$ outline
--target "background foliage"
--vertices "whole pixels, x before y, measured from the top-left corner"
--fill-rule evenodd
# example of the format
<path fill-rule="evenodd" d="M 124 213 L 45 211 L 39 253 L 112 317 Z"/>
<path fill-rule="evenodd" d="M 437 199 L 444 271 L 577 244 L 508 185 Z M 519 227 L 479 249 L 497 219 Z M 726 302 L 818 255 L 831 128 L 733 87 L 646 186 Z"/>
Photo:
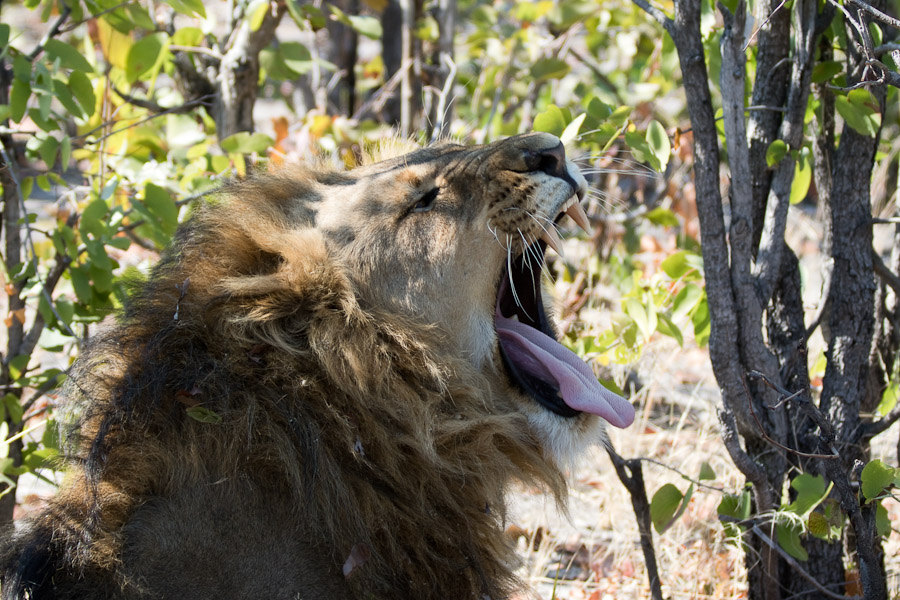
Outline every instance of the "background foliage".
<path fill-rule="evenodd" d="M 735 27 L 743 3 L 664 2 L 654 6 L 617 0 L 506 1 L 468 0 L 346 0 L 308 3 L 261 0 L 137 2 L 112 0 L 29 0 L 0 3 L 0 182 L 3 192 L 3 279 L 8 304 L 0 378 L 0 525 L 13 519 L 19 478 L 28 475 L 54 482 L 58 388 L 81 345 L 119 306 L 191 210 L 191 203 L 225 179 L 317 155 L 352 168 L 365 148 L 398 132 L 425 143 L 443 136 L 477 144 L 536 129 L 561 135 L 594 187 L 588 210 L 598 232 L 550 265 L 565 298 L 560 317 L 567 344 L 594 361 L 610 388 L 635 387 L 627 367 L 639 360 L 649 341 L 667 336 L 680 346 L 704 347 L 718 326 L 711 314 L 697 216 L 694 143 L 698 128 L 684 92 L 677 33 L 664 20 L 686 4 L 694 8 L 715 119 L 716 158 L 734 158 L 726 111 L 732 87 L 720 82 L 732 25 L 745 37 L 746 77 L 738 95 L 748 110 L 786 114 L 785 106 L 752 106 L 766 46 L 756 36 L 772 17 L 801 19 L 802 2 L 753 4 L 757 18 Z M 813 215 L 823 195 L 821 132 L 834 138 L 849 130 L 877 140 L 877 154 L 864 171 L 875 173 L 870 210 L 886 228 L 896 226 L 899 137 L 896 87 L 895 29 L 874 19 L 864 28 L 884 67 L 879 85 L 851 88 L 860 77 L 849 59 L 861 42 L 845 16 L 851 4 L 814 3 L 815 41 L 805 84 L 825 92 L 804 95 L 793 137 L 775 135 L 755 158 L 765 172 L 786 171 L 788 203 Z M 758 545 L 748 533 L 763 527 L 782 552 L 772 560 L 809 562 L 808 541 L 818 537 L 841 549 L 848 525 L 832 482 L 820 472 L 795 461 L 772 476 L 774 500 L 761 504 L 758 481 L 743 489 L 715 490 L 704 484 L 717 476 L 708 465 L 685 476 L 692 482 L 653 489 L 642 534 L 652 542 L 649 521 L 661 535 L 683 514 L 696 490 L 718 495 L 724 534 L 735 542 L 750 539 L 751 596 L 776 598 L 782 591 L 752 578 Z M 882 325 L 891 325 L 878 372 L 869 383 L 880 401 L 863 421 L 887 426 L 898 418 L 897 249 L 881 274 Z M 884 502 L 900 482 L 896 464 L 873 461 L 852 475 L 883 536 L 891 531 Z M 824 349 L 812 352 L 802 369 L 815 397 L 829 363 Z M 646 242 L 665 239 L 664 261 L 648 260 Z M 747 449 L 755 461 L 773 448 L 752 438 Z M 735 177 L 724 166 L 713 171 L 717 191 Z M 852 540 L 847 542 L 849 572 L 857 567 Z M 631 460 L 623 473 L 638 476 L 640 462 Z M 868 437 L 854 456 L 867 460 Z M 821 200 L 818 215 L 827 220 L 828 208 Z M 601 309 L 613 318 L 587 318 Z M 810 334 L 823 319 L 810 318 Z"/>

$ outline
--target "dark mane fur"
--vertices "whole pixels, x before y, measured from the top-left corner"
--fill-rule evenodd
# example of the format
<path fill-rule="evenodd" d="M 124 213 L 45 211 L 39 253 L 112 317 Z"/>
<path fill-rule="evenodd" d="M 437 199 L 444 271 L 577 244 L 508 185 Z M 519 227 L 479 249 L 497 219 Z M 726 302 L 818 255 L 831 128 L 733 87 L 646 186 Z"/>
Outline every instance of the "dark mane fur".
<path fill-rule="evenodd" d="M 360 281 L 333 259 L 306 206 L 316 200 L 312 182 L 321 175 L 309 170 L 288 174 L 263 175 L 231 186 L 198 208 L 140 290 L 130 300 L 116 325 L 93 341 L 72 370 L 67 386 L 68 412 L 77 422 L 70 444 L 68 480 L 46 510 L 0 544 L 0 579 L 5 599 L 30 591 L 33 597 L 145 597 L 140 578 L 122 556 L 129 542 L 122 528 L 141 505 L 154 497 L 177 497 L 179 491 L 206 482 L 236 481 L 280 502 L 286 516 L 313 547 L 333 547 L 338 564 L 362 547 L 369 560 L 346 580 L 355 598 L 503 598 L 515 587 L 513 554 L 503 533 L 505 486 L 512 477 L 524 478 L 559 495 L 565 493 L 561 474 L 543 455 L 526 422 L 481 373 L 459 357 L 444 352 L 440 330 L 384 311 L 370 301 L 369 282 Z M 199 409 L 219 423 L 202 422 L 187 414 Z M 252 521 L 233 526 L 254 528 Z"/>

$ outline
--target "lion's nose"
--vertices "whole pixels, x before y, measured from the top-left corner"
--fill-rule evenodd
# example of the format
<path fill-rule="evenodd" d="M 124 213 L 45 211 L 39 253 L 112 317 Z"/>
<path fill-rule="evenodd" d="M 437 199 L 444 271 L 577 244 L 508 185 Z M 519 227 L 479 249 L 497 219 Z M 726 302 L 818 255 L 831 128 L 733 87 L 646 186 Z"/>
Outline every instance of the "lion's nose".
<path fill-rule="evenodd" d="M 566 180 L 570 179 L 566 165 L 566 161 L 565 148 L 561 140 L 556 146 L 549 149 L 537 151 L 527 151 L 532 155 L 527 157 L 526 161 L 530 170 L 537 171 L 541 171 L 551 176 Z"/>
<path fill-rule="evenodd" d="M 579 194 L 579 199 L 583 194 L 583 190 L 573 178 L 568 169 L 564 144 L 558 140 L 556 144 L 544 149 L 525 149 L 525 164 L 528 171 L 535 172 L 539 171 L 560 179 L 570 184 L 574 192 Z"/>

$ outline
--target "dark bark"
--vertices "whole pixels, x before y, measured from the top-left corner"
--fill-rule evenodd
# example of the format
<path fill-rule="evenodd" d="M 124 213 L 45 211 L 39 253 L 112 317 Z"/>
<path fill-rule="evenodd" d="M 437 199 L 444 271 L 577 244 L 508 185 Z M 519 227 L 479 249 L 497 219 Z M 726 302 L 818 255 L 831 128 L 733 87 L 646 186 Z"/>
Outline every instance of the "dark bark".
<path fill-rule="evenodd" d="M 439 31 L 439 37 L 431 56 L 429 83 L 435 91 L 426 122 L 427 128 L 427 137 L 432 140 L 438 139 L 443 135 L 445 126 L 452 121 L 453 108 L 452 99 L 441 96 L 451 74 L 448 61 L 452 62 L 454 57 L 454 42 L 456 26 L 457 0 L 439 0 L 433 11 L 433 16 L 438 23 Z"/>
<path fill-rule="evenodd" d="M 757 66 L 751 101 L 754 106 L 776 109 L 783 107 L 787 98 L 790 64 L 788 58 L 790 47 L 790 11 L 781 6 L 781 0 L 765 0 L 756 5 L 756 22 L 764 23 L 757 34 Z M 753 239 L 754 257 L 759 243 L 772 174 L 765 159 L 766 151 L 770 143 L 775 140 L 782 120 L 782 113 L 777 110 L 756 110 L 750 112 L 748 121 L 749 159 L 749 175 L 752 188 Z"/>
<path fill-rule="evenodd" d="M 615 452 L 611 445 L 607 445 L 607 452 L 610 457 L 619 478 L 630 494 L 633 508 L 638 524 L 642 551 L 645 559 L 652 600 L 663 600 L 659 573 L 654 550 L 652 534 L 652 523 L 650 507 L 642 472 L 642 465 L 640 459 L 625 460 Z"/>
<path fill-rule="evenodd" d="M 355 68 L 358 56 L 358 34 L 351 28 L 337 21 L 328 20 L 327 25 L 329 42 L 328 60 L 337 66 L 340 79 L 328 93 L 328 100 L 332 110 L 337 114 L 353 115 L 356 105 L 356 97 L 355 93 L 356 83 Z M 347 14 L 356 15 L 360 12 L 360 0 L 339 0 L 334 4 Z"/>
<path fill-rule="evenodd" d="M 397 74 L 402 64 L 403 44 L 402 34 L 403 20 L 403 14 L 398 0 L 388 0 L 381 16 L 381 21 L 383 33 L 382 40 L 382 58 L 384 62 L 385 70 L 384 81 L 389 81 Z M 385 101 L 381 114 L 384 122 L 394 126 L 399 126 L 400 120 L 400 103 L 399 86 L 388 93 L 388 97 Z"/>

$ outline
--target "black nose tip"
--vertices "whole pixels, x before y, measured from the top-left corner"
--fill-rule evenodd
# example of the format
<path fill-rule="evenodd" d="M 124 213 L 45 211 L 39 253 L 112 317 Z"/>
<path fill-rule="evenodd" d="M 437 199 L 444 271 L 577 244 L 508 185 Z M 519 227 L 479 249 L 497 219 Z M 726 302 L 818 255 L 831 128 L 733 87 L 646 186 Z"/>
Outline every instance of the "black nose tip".
<path fill-rule="evenodd" d="M 526 158 L 526 164 L 530 171 L 540 171 L 552 176 L 563 180 L 570 184 L 573 190 L 577 190 L 578 186 L 569 173 L 566 164 L 565 145 L 561 142 L 553 148 L 539 151 L 528 150 Z"/>
<path fill-rule="evenodd" d="M 529 155 L 526 160 L 529 169 L 533 171 L 541 171 L 551 176 L 560 178 L 565 180 L 569 179 L 566 164 L 565 147 L 561 141 L 557 146 L 549 149 L 538 151 L 528 151 Z"/>

